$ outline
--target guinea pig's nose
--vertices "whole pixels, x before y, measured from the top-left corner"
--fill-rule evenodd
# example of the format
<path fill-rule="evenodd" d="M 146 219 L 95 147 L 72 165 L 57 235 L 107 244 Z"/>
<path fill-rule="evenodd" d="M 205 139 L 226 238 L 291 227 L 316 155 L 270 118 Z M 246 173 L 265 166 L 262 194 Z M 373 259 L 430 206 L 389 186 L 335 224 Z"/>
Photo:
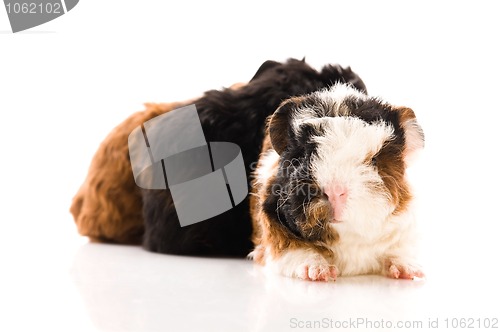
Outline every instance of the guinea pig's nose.
<path fill-rule="evenodd" d="M 347 198 L 347 189 L 345 186 L 339 185 L 333 185 L 325 187 L 324 192 L 329 198 L 329 199 L 344 200 L 344 202 Z"/>
<path fill-rule="evenodd" d="M 333 209 L 334 216 L 333 217 L 335 221 L 340 221 L 347 201 L 348 195 L 348 191 L 346 186 L 340 185 L 331 185 L 324 188 L 324 192 L 328 199 Z"/>

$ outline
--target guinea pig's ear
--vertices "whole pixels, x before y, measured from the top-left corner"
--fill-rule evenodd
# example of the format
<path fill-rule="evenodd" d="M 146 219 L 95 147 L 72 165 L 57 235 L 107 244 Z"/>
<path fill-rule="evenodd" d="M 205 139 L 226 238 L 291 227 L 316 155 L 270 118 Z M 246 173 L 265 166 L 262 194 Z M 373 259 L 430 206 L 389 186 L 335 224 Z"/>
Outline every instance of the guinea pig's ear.
<path fill-rule="evenodd" d="M 396 111 L 399 113 L 400 125 L 404 132 L 405 136 L 405 140 L 404 159 L 408 163 L 415 154 L 415 153 L 424 148 L 424 144 L 425 140 L 424 133 L 421 127 L 417 121 L 415 114 L 412 109 L 405 107 L 396 107 Z"/>
<path fill-rule="evenodd" d="M 293 97 L 289 99 L 284 101 L 273 114 L 270 118 L 268 125 L 268 130 L 271 142 L 273 148 L 277 153 L 281 155 L 284 150 L 286 149 L 291 132 L 290 122 L 293 116 L 293 111 L 299 107 L 304 99 L 301 97 Z"/>

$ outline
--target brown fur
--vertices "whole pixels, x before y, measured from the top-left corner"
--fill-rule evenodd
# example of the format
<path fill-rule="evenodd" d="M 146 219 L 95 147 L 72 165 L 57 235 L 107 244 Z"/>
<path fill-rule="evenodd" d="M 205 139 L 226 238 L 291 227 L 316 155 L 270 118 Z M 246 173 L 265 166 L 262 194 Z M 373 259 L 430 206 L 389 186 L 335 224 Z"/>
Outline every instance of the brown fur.
<path fill-rule="evenodd" d="M 411 191 L 405 177 L 405 164 L 400 154 L 398 155 L 384 154 L 382 153 L 377 159 L 378 171 L 384 183 L 390 194 L 392 202 L 396 208 L 394 213 L 397 214 L 406 210 L 412 198 Z"/>
<path fill-rule="evenodd" d="M 405 175 L 406 169 L 405 156 L 414 151 L 411 151 L 412 145 L 407 142 L 403 150 L 395 154 L 387 154 L 381 153 L 377 159 L 377 164 L 379 169 L 379 173 L 390 193 L 392 198 L 392 202 L 396 208 L 393 214 L 398 214 L 407 210 L 409 204 L 413 198 L 410 188 Z M 394 111 L 398 113 L 402 128 L 405 132 L 405 135 L 408 135 L 408 131 L 420 130 L 414 127 L 407 127 L 407 124 L 416 119 L 415 114 L 412 109 L 405 107 L 394 107 Z M 423 136 L 422 138 L 422 145 L 423 143 Z"/>
<path fill-rule="evenodd" d="M 94 156 L 86 179 L 73 199 L 70 209 L 80 234 L 89 237 L 90 241 L 128 244 L 140 244 L 144 231 L 141 190 L 135 183 L 132 172 L 128 150 L 128 137 L 132 130 L 155 117 L 180 107 L 193 103 L 195 99 L 185 102 L 163 103 L 147 103 L 145 110 L 131 115 L 119 125 L 113 129 L 100 145 Z M 239 89 L 247 83 L 235 83 L 229 88 L 235 90 Z"/>
<path fill-rule="evenodd" d="M 101 144 L 92 160 L 87 177 L 74 198 L 70 210 L 73 216 L 80 234 L 88 237 L 93 241 L 101 241 L 128 244 L 139 244 L 144 230 L 142 212 L 142 202 L 140 189 L 135 183 L 132 172 L 128 151 L 128 136 L 133 129 L 141 125 L 146 121 L 161 114 L 183 106 L 189 103 L 162 103 L 160 104 L 146 104 L 146 109 L 130 116 L 113 130 Z"/>

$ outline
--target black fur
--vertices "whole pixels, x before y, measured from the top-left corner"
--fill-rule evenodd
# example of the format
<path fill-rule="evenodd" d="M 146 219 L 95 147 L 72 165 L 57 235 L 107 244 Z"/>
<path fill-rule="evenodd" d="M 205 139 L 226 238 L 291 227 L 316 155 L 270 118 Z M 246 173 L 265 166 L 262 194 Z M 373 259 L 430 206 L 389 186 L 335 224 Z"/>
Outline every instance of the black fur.
<path fill-rule="evenodd" d="M 346 82 L 365 92 L 365 86 L 359 77 L 348 68 L 343 68 L 337 65 L 324 67 L 319 73 L 302 61 L 291 59 L 284 63 L 268 61 L 263 64 L 249 83 L 237 90 L 225 89 L 221 91 L 215 90 L 209 91 L 195 102 L 207 141 L 223 141 L 237 143 L 241 149 L 248 178 L 251 171 L 250 167 L 257 161 L 264 136 L 266 118 L 274 112 L 283 100 L 293 96 L 303 95 L 329 86 L 337 82 Z M 143 190 L 143 211 L 145 222 L 145 233 L 142 245 L 149 250 L 162 253 L 193 255 L 209 255 L 246 256 L 252 248 L 251 237 L 251 226 L 248 197 L 241 203 L 230 211 L 199 223 L 184 227 L 180 227 L 169 190 Z"/>
<path fill-rule="evenodd" d="M 322 198 L 323 192 L 311 176 L 309 160 L 316 151 L 317 144 L 310 139 L 315 136 L 322 136 L 321 128 L 306 124 L 301 126 L 297 134 L 293 131 L 288 123 L 287 128 L 281 128 L 287 132 L 286 136 L 286 146 L 280 154 L 279 166 L 279 170 L 271 186 L 271 191 L 264 202 L 263 209 L 270 221 L 285 226 L 295 237 L 304 241 L 315 241 L 320 240 L 321 234 L 320 227 L 312 230 L 303 226 L 308 222 L 302 208 L 315 200 Z M 292 121 L 294 108 L 286 104 L 279 110 L 286 112 L 288 120 Z M 302 105 L 311 104 L 308 98 L 302 101 Z"/>

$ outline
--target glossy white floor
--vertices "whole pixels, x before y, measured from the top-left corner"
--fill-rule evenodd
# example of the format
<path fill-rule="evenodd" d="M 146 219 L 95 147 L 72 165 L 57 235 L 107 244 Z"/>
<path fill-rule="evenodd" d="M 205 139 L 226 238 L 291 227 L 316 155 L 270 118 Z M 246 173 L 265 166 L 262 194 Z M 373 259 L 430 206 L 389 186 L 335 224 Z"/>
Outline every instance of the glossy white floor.
<path fill-rule="evenodd" d="M 0 331 L 276 331 L 315 330 L 401 330 L 399 326 L 454 328 L 464 327 L 500 327 L 499 273 L 498 153 L 500 110 L 497 102 L 500 53 L 496 42 L 500 28 L 493 3 L 419 2 L 417 8 L 392 2 L 338 4 L 330 2 L 311 6 L 258 4 L 240 9 L 229 3 L 176 7 L 152 1 L 130 2 L 117 1 L 97 2 L 83 1 L 66 16 L 23 34 L 10 35 L 7 17 L 0 12 L 0 109 L 1 115 L 0 146 L 2 152 L 0 196 Z M 91 157 L 98 144 L 113 126 L 140 107 L 142 101 L 167 101 L 187 99 L 209 89 L 247 80 L 264 60 L 305 56 L 316 67 L 332 62 L 349 65 L 364 78 L 370 93 L 414 109 L 426 133 L 427 148 L 411 172 L 420 199 L 418 212 L 422 233 L 422 260 L 428 280 L 413 282 L 366 276 L 339 279 L 336 283 L 314 283 L 268 275 L 249 261 L 230 259 L 208 259 L 151 254 L 138 247 L 91 244 L 78 235 L 68 211 L 70 200 L 83 179 Z M 213 8 L 225 8 L 226 12 L 216 12 Z"/>

